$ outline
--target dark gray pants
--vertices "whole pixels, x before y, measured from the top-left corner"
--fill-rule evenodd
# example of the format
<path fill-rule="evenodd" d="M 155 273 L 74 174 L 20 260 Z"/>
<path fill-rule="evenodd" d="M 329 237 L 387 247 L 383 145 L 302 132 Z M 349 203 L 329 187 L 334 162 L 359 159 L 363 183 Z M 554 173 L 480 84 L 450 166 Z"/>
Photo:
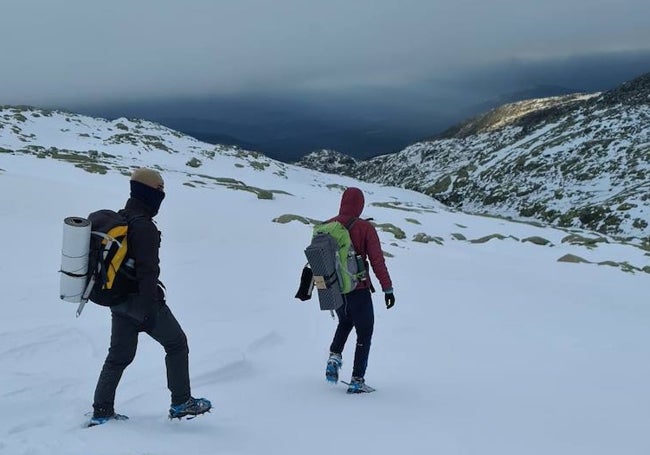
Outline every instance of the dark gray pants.
<path fill-rule="evenodd" d="M 352 375 L 354 377 L 364 377 L 366 371 L 372 338 L 374 325 L 374 314 L 371 294 L 369 289 L 360 289 L 344 295 L 345 304 L 336 310 L 339 322 L 330 348 L 330 352 L 342 354 L 347 339 L 353 328 L 355 328 L 357 337 Z"/>
<path fill-rule="evenodd" d="M 114 414 L 114 402 L 116 390 L 124 370 L 134 359 L 136 352 L 139 332 L 143 331 L 141 321 L 132 307 L 134 302 L 129 301 L 111 308 L 112 318 L 111 340 L 108 354 L 99 377 L 94 396 L 93 408 L 95 417 L 108 416 Z M 171 393 L 171 404 L 180 404 L 191 398 L 188 363 L 188 348 L 186 335 L 166 304 L 162 304 L 158 312 L 153 326 L 147 333 L 164 347 L 166 354 L 167 385 Z"/>

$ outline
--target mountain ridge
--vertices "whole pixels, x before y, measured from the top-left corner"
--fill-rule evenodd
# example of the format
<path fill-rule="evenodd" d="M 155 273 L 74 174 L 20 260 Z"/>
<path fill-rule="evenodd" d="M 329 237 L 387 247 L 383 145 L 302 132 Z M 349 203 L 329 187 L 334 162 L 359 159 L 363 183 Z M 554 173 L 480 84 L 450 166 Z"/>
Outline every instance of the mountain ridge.
<path fill-rule="evenodd" d="M 403 187 L 428 194 L 449 206 L 470 212 L 541 221 L 561 227 L 577 227 L 614 235 L 639 238 L 643 242 L 650 242 L 648 219 L 650 206 L 650 74 L 646 74 L 604 93 L 569 95 L 507 104 L 461 124 L 440 137 L 415 143 L 394 155 L 385 155 L 364 161 L 351 161 L 343 155 L 320 152 L 307 155 L 297 164 L 326 172 L 334 171 L 367 181 Z"/>

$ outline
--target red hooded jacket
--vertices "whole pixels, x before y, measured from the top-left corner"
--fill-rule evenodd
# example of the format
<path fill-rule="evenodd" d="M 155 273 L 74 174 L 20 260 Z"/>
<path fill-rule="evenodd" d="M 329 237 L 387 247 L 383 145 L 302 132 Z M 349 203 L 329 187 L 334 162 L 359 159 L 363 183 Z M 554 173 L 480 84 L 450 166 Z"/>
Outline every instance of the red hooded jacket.
<path fill-rule="evenodd" d="M 363 210 L 365 200 L 362 192 L 359 188 L 351 187 L 345 190 L 341 199 L 339 214 L 330 220 L 341 222 L 344 226 L 348 224 L 352 218 L 357 218 L 349 230 L 350 237 L 355 250 L 362 257 L 367 268 L 369 262 L 381 285 L 383 291 L 392 291 L 392 282 L 386 266 L 379 238 L 375 228 L 370 222 L 359 218 Z M 361 289 L 370 287 L 370 273 L 366 281 L 360 282 L 355 289 Z"/>

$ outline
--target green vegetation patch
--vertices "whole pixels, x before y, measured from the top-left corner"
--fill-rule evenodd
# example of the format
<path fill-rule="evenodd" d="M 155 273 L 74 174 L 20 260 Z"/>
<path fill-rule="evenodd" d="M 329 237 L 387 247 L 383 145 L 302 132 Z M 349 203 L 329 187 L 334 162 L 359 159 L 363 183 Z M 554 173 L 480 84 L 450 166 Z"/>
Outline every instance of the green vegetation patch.
<path fill-rule="evenodd" d="M 582 236 L 578 234 L 570 234 L 561 240 L 562 243 L 568 243 L 574 245 L 580 245 L 588 247 L 593 248 L 597 247 L 599 243 L 609 243 L 607 239 L 603 237 L 598 237 L 590 238 Z"/>
<path fill-rule="evenodd" d="M 246 159 L 250 157 L 252 157 L 255 159 L 259 159 L 262 155 L 261 153 L 254 151 L 246 151 L 236 146 L 232 146 L 232 147 L 235 151 L 234 156 L 239 158 Z"/>
<path fill-rule="evenodd" d="M 590 263 L 590 262 L 578 256 L 571 254 L 566 254 L 558 259 L 557 261 L 559 262 L 576 263 Z"/>
<path fill-rule="evenodd" d="M 646 237 L 646 238 L 641 239 L 641 243 L 639 246 L 642 250 L 649 251 L 650 251 L 650 237 Z"/>
<path fill-rule="evenodd" d="M 145 145 L 148 145 L 154 148 L 165 151 L 171 153 L 174 151 L 171 149 L 165 144 L 161 141 L 155 141 L 153 142 L 144 142 Z"/>
<path fill-rule="evenodd" d="M 186 165 L 193 168 L 197 168 L 201 166 L 202 164 L 201 160 L 195 157 L 194 157 L 185 163 L 187 164 Z"/>
<path fill-rule="evenodd" d="M 378 224 L 372 223 L 376 228 L 382 230 L 380 231 L 391 233 L 397 240 L 405 239 L 406 235 L 404 231 L 398 227 L 390 223 L 386 223 Z"/>
<path fill-rule="evenodd" d="M 215 177 L 203 174 L 196 174 L 198 177 L 212 180 L 218 184 L 226 185 L 230 184 L 235 185 L 244 185 L 246 184 L 242 181 L 231 178 L 223 177 Z"/>
<path fill-rule="evenodd" d="M 283 190 L 271 190 L 272 193 L 277 194 L 281 194 L 291 196 L 293 196 L 293 194 Z"/>
<path fill-rule="evenodd" d="M 558 217 L 558 226 L 565 227 L 571 226 L 576 218 L 583 228 L 603 233 L 617 233 L 623 220 L 623 217 L 613 213 L 610 207 L 606 206 L 595 205 L 576 209 L 572 209 Z"/>
<path fill-rule="evenodd" d="M 427 243 L 434 242 L 439 245 L 443 245 L 444 242 L 442 238 L 430 236 L 425 233 L 419 233 L 415 235 L 414 236 L 412 240 L 415 242 L 423 243 Z"/>
<path fill-rule="evenodd" d="M 400 210 L 404 211 L 417 213 L 428 212 L 435 213 L 435 211 L 430 209 L 415 208 L 402 206 L 402 202 L 376 202 L 369 204 L 372 206 L 393 209 Z"/>
<path fill-rule="evenodd" d="M 515 238 L 511 236 L 505 236 L 501 234 L 497 233 L 496 233 L 494 234 L 493 234 L 476 239 L 470 240 L 470 243 L 478 244 L 485 243 L 493 239 L 503 240 L 507 238 Z"/>
<path fill-rule="evenodd" d="M 247 185 L 243 182 L 235 179 L 222 177 L 214 177 L 203 174 L 198 174 L 195 176 L 202 178 L 207 179 L 218 185 L 223 186 L 229 189 L 247 191 L 256 194 L 257 198 L 260 199 L 270 200 L 274 199 L 274 194 L 285 194 L 289 195 L 291 194 L 281 190 L 268 190 Z"/>
<path fill-rule="evenodd" d="M 83 152 L 67 150 L 62 150 L 54 147 L 47 149 L 39 148 L 35 148 L 31 148 L 22 149 L 21 152 L 31 154 L 42 159 L 49 158 L 58 160 L 68 162 L 81 169 L 89 173 L 106 174 L 110 168 L 98 160 L 104 157 L 97 154 L 92 154 L 87 152 Z"/>
<path fill-rule="evenodd" d="M 240 190 L 247 191 L 257 195 L 257 199 L 270 200 L 274 199 L 274 195 L 272 191 L 246 185 L 247 186 L 241 186 L 231 187 L 229 188 Z"/>
<path fill-rule="evenodd" d="M 620 205 L 619 205 L 616 210 L 621 211 L 626 211 L 637 207 L 637 205 L 636 204 L 628 203 L 624 203 Z"/>
<path fill-rule="evenodd" d="M 118 170 L 121 175 L 129 177 L 132 175 L 134 169 L 124 166 L 116 166 L 116 168 L 114 169 Z"/>
<path fill-rule="evenodd" d="M 636 267 L 624 261 L 624 262 L 619 263 L 622 271 L 632 273 L 639 271 L 642 271 L 642 269 L 638 267 Z"/>
<path fill-rule="evenodd" d="M 522 239 L 522 242 L 529 242 L 537 245 L 544 246 L 550 244 L 552 245 L 550 241 L 542 237 L 538 236 L 533 236 Z"/>
<path fill-rule="evenodd" d="M 304 224 L 308 225 L 312 224 L 313 225 L 320 224 L 320 221 L 306 217 L 298 215 L 292 214 L 284 214 L 280 216 L 273 219 L 272 221 L 278 223 L 282 224 L 286 224 L 292 221 L 298 221 Z"/>
<path fill-rule="evenodd" d="M 329 184 L 325 187 L 331 190 L 337 190 L 344 191 L 348 188 L 344 186 L 339 184 Z"/>
<path fill-rule="evenodd" d="M 406 221 L 413 224 L 421 225 L 421 224 L 417 219 L 409 218 L 405 218 Z"/>
<path fill-rule="evenodd" d="M 464 241 L 468 239 L 462 234 L 460 233 L 452 233 L 451 236 L 456 240 Z"/>
<path fill-rule="evenodd" d="M 122 134 L 117 134 L 112 136 L 105 141 L 109 144 L 124 144 L 139 145 L 139 137 L 131 133 L 124 133 Z"/>
<path fill-rule="evenodd" d="M 441 193 L 447 192 L 452 184 L 452 179 L 450 175 L 445 175 L 437 180 L 433 185 L 425 189 L 424 192 L 432 196 L 435 196 Z"/>
<path fill-rule="evenodd" d="M 256 161 L 250 161 L 249 163 L 252 168 L 256 170 L 261 171 L 265 170 L 266 168 L 270 166 L 270 164 L 266 162 Z"/>

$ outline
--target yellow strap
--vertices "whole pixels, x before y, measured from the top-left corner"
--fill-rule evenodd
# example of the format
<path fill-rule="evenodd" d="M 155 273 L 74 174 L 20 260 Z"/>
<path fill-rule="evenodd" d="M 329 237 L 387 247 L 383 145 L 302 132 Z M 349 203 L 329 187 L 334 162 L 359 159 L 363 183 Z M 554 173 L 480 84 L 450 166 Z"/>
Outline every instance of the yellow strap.
<path fill-rule="evenodd" d="M 112 259 L 107 271 L 107 281 L 104 286 L 105 289 L 112 289 L 116 274 L 127 253 L 127 226 L 116 226 L 107 232 L 108 236 L 118 241 L 121 241 L 120 246 Z M 106 238 L 103 242 L 107 242 Z"/>

